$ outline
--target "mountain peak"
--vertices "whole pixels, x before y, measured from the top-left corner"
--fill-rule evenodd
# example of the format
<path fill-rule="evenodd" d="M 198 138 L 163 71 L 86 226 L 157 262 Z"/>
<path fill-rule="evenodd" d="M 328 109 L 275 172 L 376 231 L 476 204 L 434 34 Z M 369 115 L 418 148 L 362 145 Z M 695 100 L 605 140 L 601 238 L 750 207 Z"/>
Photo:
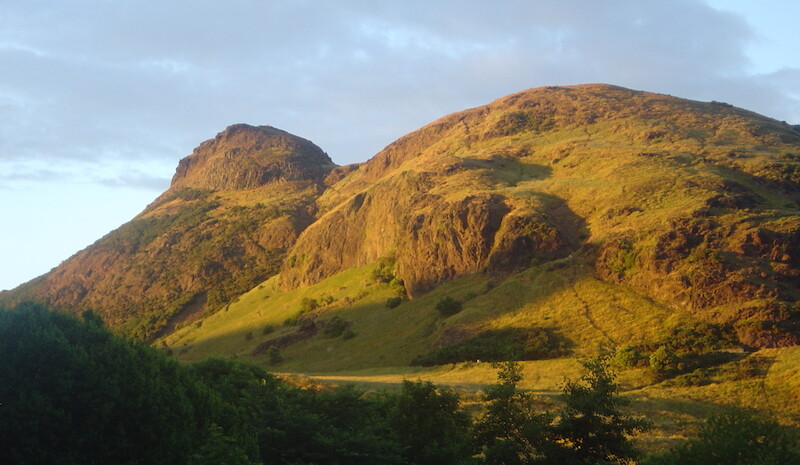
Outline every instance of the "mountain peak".
<path fill-rule="evenodd" d="M 271 126 L 253 126 L 245 124 L 236 124 L 228 127 L 214 138 L 201 143 L 191 154 L 180 161 L 171 184 L 171 188 L 185 187 L 218 190 L 252 188 L 275 182 L 286 181 L 307 181 L 320 182 L 335 165 L 324 151 L 312 142 Z"/>

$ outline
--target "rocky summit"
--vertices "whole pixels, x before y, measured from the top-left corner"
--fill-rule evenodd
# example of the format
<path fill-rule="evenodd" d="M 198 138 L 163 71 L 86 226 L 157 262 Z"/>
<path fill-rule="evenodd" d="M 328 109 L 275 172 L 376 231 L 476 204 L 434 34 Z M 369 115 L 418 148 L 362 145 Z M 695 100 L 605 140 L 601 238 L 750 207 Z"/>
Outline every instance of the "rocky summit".
<path fill-rule="evenodd" d="M 568 289 L 586 323 L 615 342 L 641 340 L 644 336 L 614 334 L 613 320 L 652 307 L 662 312 L 729 326 L 744 347 L 777 347 L 797 344 L 800 327 L 800 128 L 722 103 L 706 103 L 598 84 L 531 89 L 443 118 L 398 139 L 365 163 L 338 168 L 315 144 L 273 127 L 231 126 L 180 161 L 170 189 L 132 220 L 43 276 L 1 296 L 4 302 L 33 299 L 72 313 L 95 308 L 112 326 L 145 339 L 161 338 L 237 305 L 239 299 L 266 285 L 275 293 L 299 293 L 367 266 L 377 267 L 371 281 L 391 283 L 399 298 L 420 299 L 444 285 L 477 276 L 484 284 L 464 294 L 465 308 L 459 319 L 425 327 L 420 350 L 469 340 L 478 330 L 531 320 L 572 335 L 572 343 L 581 345 L 579 331 L 545 312 Z M 316 296 L 304 328 L 308 332 L 315 317 L 320 325 L 325 312 L 349 309 L 375 286 L 333 303 Z M 285 317 L 290 310 L 272 305 L 266 295 L 246 315 L 254 328 Z M 648 303 L 637 309 L 592 294 L 598 287 Z M 469 301 L 494 294 L 495 309 L 484 311 Z M 537 291 L 497 291 L 512 282 Z M 340 292 L 363 281 L 340 282 Z M 366 326 L 360 331 L 387 331 Z"/>
<path fill-rule="evenodd" d="M 181 160 L 171 183 L 171 190 L 182 188 L 225 190 L 257 188 L 271 183 L 291 181 L 311 181 L 319 183 L 335 165 L 323 151 L 311 142 L 276 128 L 268 126 L 255 127 L 243 124 L 237 124 L 229 127 L 214 138 L 201 144 L 191 155 Z"/>

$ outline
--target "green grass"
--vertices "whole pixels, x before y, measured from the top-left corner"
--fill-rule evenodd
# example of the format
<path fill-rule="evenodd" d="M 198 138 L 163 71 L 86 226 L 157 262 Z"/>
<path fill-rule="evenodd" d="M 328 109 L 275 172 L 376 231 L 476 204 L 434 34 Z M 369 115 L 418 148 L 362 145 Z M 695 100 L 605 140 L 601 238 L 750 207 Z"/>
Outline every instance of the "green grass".
<path fill-rule="evenodd" d="M 373 281 L 372 276 L 375 265 L 347 270 L 308 288 L 286 291 L 278 290 L 275 279 L 271 279 L 242 296 L 226 309 L 182 328 L 163 340 L 186 360 L 196 360 L 219 354 L 251 359 L 250 354 L 257 345 L 267 340 L 296 331 L 297 327 L 284 325 L 285 321 L 299 312 L 303 299 L 332 300 L 330 304 L 314 309 L 311 313 L 318 322 L 336 316 L 348 322 L 355 336 L 349 339 L 318 336 L 295 343 L 281 351 L 285 361 L 280 370 L 326 372 L 393 366 L 407 366 L 414 357 L 428 351 L 439 341 L 445 341 L 492 329 L 537 327 L 549 329 L 563 341 L 564 347 L 576 354 L 591 354 L 602 344 L 622 345 L 639 343 L 655 339 L 661 329 L 688 319 L 688 315 L 657 304 L 627 289 L 600 281 L 592 275 L 582 255 L 558 262 L 539 265 L 505 279 L 481 273 L 470 275 L 445 284 L 419 298 L 404 302 L 394 308 L 386 308 L 386 300 L 396 292 L 389 285 Z M 437 302 L 448 296 L 463 302 L 463 310 L 453 316 L 443 317 L 435 308 Z M 270 334 L 261 334 L 267 325 L 276 328 Z M 266 366 L 265 356 L 252 361 Z"/>

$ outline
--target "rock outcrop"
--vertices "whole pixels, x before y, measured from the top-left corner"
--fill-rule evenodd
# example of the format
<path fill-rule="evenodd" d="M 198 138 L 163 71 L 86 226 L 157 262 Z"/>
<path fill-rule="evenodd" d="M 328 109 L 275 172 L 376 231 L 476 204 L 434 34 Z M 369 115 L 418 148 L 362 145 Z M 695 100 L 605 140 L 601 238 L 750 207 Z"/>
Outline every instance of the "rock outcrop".
<path fill-rule="evenodd" d="M 214 138 L 203 143 L 190 155 L 180 161 L 171 184 L 172 188 L 185 188 L 220 190 L 245 189 L 259 187 L 270 183 L 284 181 L 311 181 L 319 183 L 335 166 L 328 156 L 318 147 L 309 141 L 270 126 L 261 126 L 255 127 L 243 124 L 237 124 L 229 127 Z"/>

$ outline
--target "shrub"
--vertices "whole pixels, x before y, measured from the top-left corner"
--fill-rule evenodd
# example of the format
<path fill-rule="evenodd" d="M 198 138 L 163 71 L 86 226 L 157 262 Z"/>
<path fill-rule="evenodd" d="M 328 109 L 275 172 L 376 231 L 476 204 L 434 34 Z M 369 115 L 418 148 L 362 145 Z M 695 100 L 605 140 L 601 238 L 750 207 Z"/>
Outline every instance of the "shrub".
<path fill-rule="evenodd" d="M 319 307 L 319 302 L 313 298 L 304 297 L 300 303 L 300 312 L 303 313 L 309 312 Z"/>
<path fill-rule="evenodd" d="M 401 299 L 406 299 L 408 296 L 404 281 L 395 277 L 389 283 L 390 289 L 395 292 L 397 296 L 403 298 Z"/>
<path fill-rule="evenodd" d="M 395 257 L 391 255 L 389 256 L 380 258 L 378 261 L 377 267 L 372 271 L 371 276 L 374 281 L 382 283 L 389 283 L 394 279 Z"/>
<path fill-rule="evenodd" d="M 732 347 L 736 344 L 737 340 L 736 336 L 730 326 L 705 322 L 695 322 L 672 329 L 663 339 L 662 345 L 666 345 L 675 352 L 706 352 L 719 349 Z"/>
<path fill-rule="evenodd" d="M 462 310 L 462 303 L 456 300 L 449 296 L 446 296 L 439 301 L 436 305 L 436 309 L 441 315 L 446 317 L 454 315 L 458 313 Z"/>
<path fill-rule="evenodd" d="M 392 309 L 390 308 L 395 308 L 400 305 L 403 301 L 404 300 L 402 297 L 396 296 L 397 297 L 392 297 L 386 300 L 386 307 Z"/>
<path fill-rule="evenodd" d="M 792 441 L 780 425 L 768 418 L 763 418 L 741 409 L 732 409 L 708 419 L 697 439 L 690 440 L 666 454 L 652 458 L 644 463 L 651 465 L 671 465 L 686 464 L 709 465 L 723 464 L 728 465 L 763 465 L 800 463 L 800 455 Z"/>
<path fill-rule="evenodd" d="M 678 370 L 678 359 L 675 355 L 674 352 L 665 346 L 661 346 L 650 355 L 649 360 L 650 367 L 654 374 L 660 379 L 664 379 Z"/>
<path fill-rule="evenodd" d="M 614 366 L 623 369 L 633 368 L 637 366 L 642 358 L 642 356 L 636 347 L 630 346 L 623 346 L 616 351 L 611 361 Z"/>
<path fill-rule="evenodd" d="M 350 325 L 350 323 L 338 316 L 335 316 L 323 322 L 322 323 L 323 328 L 322 332 L 325 337 L 329 338 L 333 338 L 341 336 Z"/>
<path fill-rule="evenodd" d="M 280 352 L 280 349 L 276 346 L 271 346 L 267 352 L 267 359 L 269 364 L 273 366 L 277 365 L 283 362 L 283 358 Z"/>

